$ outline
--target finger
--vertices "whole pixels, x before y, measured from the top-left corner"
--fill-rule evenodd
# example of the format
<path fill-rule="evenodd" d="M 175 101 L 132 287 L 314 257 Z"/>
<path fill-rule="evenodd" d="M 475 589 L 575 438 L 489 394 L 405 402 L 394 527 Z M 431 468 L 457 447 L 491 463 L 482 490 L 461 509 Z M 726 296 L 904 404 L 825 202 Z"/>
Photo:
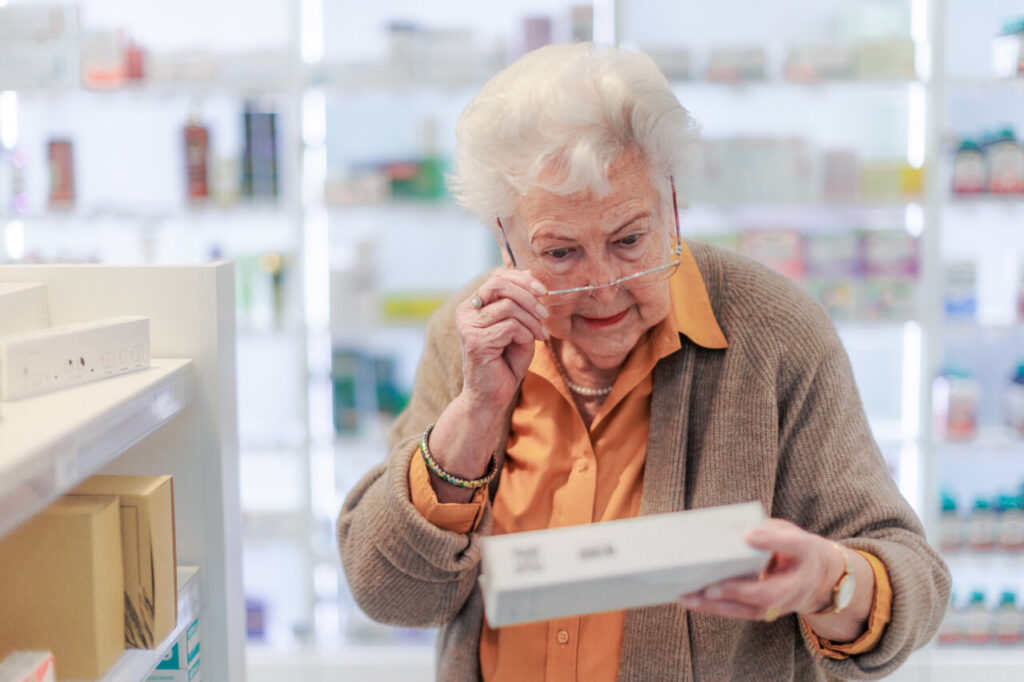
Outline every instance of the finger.
<path fill-rule="evenodd" d="M 798 590 L 800 577 L 796 573 L 760 580 L 727 580 L 711 586 L 703 590 L 702 597 L 710 599 L 731 601 L 746 604 L 757 608 L 764 609 L 772 605 L 789 608 L 795 606 L 795 594 Z"/>
<path fill-rule="evenodd" d="M 542 318 L 547 316 L 547 309 L 538 301 L 537 296 L 545 292 L 546 288 L 527 271 L 503 270 L 499 269 L 478 288 L 476 292 L 480 297 L 484 307 L 503 298 L 510 298 L 527 310 L 535 311 L 538 317 Z"/>
<path fill-rule="evenodd" d="M 680 599 L 681 605 L 688 610 L 732 619 L 753 620 L 760 620 L 764 617 L 765 609 L 726 600 L 714 600 L 691 595 L 687 595 Z"/>
<path fill-rule="evenodd" d="M 814 536 L 791 523 L 780 519 L 771 519 L 764 524 L 747 532 L 745 538 L 748 545 L 754 548 L 795 556 L 803 556 L 809 552 L 811 540 Z"/>
<path fill-rule="evenodd" d="M 476 328 L 485 328 L 507 319 L 515 319 L 532 331 L 534 339 L 541 340 L 548 338 L 548 333 L 541 320 L 534 314 L 524 309 L 516 302 L 508 298 L 503 298 L 482 308 L 469 318 L 469 323 Z"/>
<path fill-rule="evenodd" d="M 465 341 L 467 355 L 493 359 L 502 356 L 510 345 L 514 344 L 532 348 L 534 341 L 533 332 L 519 321 L 513 318 L 507 318 L 484 329 L 475 334 L 468 337 Z"/>

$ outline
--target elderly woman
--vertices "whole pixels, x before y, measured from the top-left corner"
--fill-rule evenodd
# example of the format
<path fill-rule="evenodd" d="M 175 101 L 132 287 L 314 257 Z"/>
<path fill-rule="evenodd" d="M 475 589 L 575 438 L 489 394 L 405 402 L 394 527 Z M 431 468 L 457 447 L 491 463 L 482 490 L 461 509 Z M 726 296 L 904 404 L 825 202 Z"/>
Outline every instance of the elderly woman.
<path fill-rule="evenodd" d="M 375 620 L 409 626 L 440 626 L 437 680 L 668 680 L 877 678 L 891 672 L 934 634 L 949 601 L 948 569 L 927 544 L 920 523 L 897 490 L 870 433 L 843 347 L 825 311 L 785 278 L 741 256 L 680 239 L 677 200 L 698 157 L 695 125 L 649 57 L 577 43 L 530 52 L 485 85 L 459 118 L 453 189 L 459 202 L 493 228 L 505 262 L 442 307 L 431 320 L 411 402 L 390 431 L 391 456 L 349 493 L 337 528 L 346 575 L 358 604 Z M 772 560 L 760 577 L 725 581 L 665 605 L 492 629 L 484 617 L 478 581 L 482 536 L 588 523 L 756 500 L 774 517 L 747 535 L 748 544 L 772 552 Z"/>

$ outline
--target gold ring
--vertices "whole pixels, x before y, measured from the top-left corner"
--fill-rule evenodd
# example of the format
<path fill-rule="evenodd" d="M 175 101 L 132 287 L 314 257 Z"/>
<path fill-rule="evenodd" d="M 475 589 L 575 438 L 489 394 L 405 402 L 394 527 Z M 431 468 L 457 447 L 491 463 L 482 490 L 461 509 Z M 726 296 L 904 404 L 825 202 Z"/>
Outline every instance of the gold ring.
<path fill-rule="evenodd" d="M 476 310 L 480 310 L 483 306 L 483 302 L 481 298 L 478 294 L 474 294 L 470 301 L 471 306 Z"/>
<path fill-rule="evenodd" d="M 775 605 L 770 605 L 766 611 L 763 618 L 764 621 L 770 623 L 775 621 L 780 615 L 779 611 L 779 607 Z"/>

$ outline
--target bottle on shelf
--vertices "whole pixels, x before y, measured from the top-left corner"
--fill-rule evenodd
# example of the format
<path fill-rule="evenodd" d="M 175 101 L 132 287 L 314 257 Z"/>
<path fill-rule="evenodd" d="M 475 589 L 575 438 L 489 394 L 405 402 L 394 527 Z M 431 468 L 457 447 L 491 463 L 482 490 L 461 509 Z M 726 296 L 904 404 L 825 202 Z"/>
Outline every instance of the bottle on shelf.
<path fill-rule="evenodd" d="M 974 508 L 969 520 L 967 536 L 969 549 L 974 552 L 988 552 L 994 548 L 995 540 L 995 516 L 988 499 L 980 497 L 974 500 Z"/>
<path fill-rule="evenodd" d="M 949 364 L 933 382 L 933 410 L 935 427 L 938 436 L 950 440 L 971 440 L 976 434 L 977 416 L 980 388 L 978 381 L 964 368 Z"/>
<path fill-rule="evenodd" d="M 1020 361 L 1005 390 L 1005 412 L 1008 425 L 1019 435 L 1024 436 L 1024 361 Z"/>
<path fill-rule="evenodd" d="M 205 200 L 209 195 L 209 191 L 207 167 L 209 143 L 209 134 L 207 128 L 201 123 L 197 114 L 193 113 L 184 129 L 184 134 L 187 180 L 187 197 L 191 202 Z"/>
<path fill-rule="evenodd" d="M 1000 495 L 999 502 L 998 543 L 1001 550 L 1010 553 L 1018 553 L 1024 551 L 1024 510 L 1022 510 L 1022 501 L 1020 497 L 1008 495 Z"/>
<path fill-rule="evenodd" d="M 1015 592 L 1007 590 L 1002 593 L 1000 603 L 994 612 L 992 626 L 994 639 L 1001 644 L 1018 645 L 1024 640 L 1024 621 L 1021 610 L 1017 605 Z"/>
<path fill-rule="evenodd" d="M 949 645 L 956 644 L 963 640 L 965 636 L 964 610 L 957 606 L 956 593 L 951 593 L 950 603 L 944 616 L 937 635 L 937 640 L 939 644 Z"/>
<path fill-rule="evenodd" d="M 959 551 L 963 545 L 963 524 L 960 518 L 955 500 L 949 493 L 944 491 L 942 495 L 939 523 L 939 550 L 944 553 L 953 553 Z"/>
<path fill-rule="evenodd" d="M 999 194 L 1019 194 L 1024 193 L 1024 148 L 1016 139 L 1012 128 L 1006 127 L 994 135 L 986 150 L 985 155 L 987 163 L 987 188 L 989 192 Z"/>
<path fill-rule="evenodd" d="M 72 207 L 75 195 L 74 182 L 73 146 L 70 139 L 55 139 L 48 140 L 48 156 L 50 176 L 49 205 L 51 209 L 68 209 Z"/>
<path fill-rule="evenodd" d="M 992 632 L 992 615 L 985 603 L 985 594 L 981 591 L 972 591 L 964 616 L 964 639 L 970 644 L 985 644 L 991 640 Z"/>
<path fill-rule="evenodd" d="M 972 139 L 964 138 L 961 142 L 954 158 L 953 167 L 953 190 L 955 194 L 973 194 L 985 192 L 986 184 L 986 168 L 985 157 L 979 145 Z"/>

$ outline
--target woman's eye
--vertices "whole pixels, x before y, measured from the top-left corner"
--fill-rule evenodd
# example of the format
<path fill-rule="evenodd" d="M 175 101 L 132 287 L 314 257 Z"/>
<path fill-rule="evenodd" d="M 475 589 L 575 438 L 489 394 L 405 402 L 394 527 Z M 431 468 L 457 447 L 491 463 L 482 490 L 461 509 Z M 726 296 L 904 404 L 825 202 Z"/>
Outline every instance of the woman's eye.
<path fill-rule="evenodd" d="M 622 238 L 619 241 L 620 244 L 628 246 L 636 244 L 640 239 L 641 235 L 638 233 L 636 234 L 632 234 Z"/>
<path fill-rule="evenodd" d="M 548 256 L 557 259 L 563 259 L 569 255 L 571 251 L 569 248 L 555 248 L 557 249 L 552 249 L 547 252 Z"/>

